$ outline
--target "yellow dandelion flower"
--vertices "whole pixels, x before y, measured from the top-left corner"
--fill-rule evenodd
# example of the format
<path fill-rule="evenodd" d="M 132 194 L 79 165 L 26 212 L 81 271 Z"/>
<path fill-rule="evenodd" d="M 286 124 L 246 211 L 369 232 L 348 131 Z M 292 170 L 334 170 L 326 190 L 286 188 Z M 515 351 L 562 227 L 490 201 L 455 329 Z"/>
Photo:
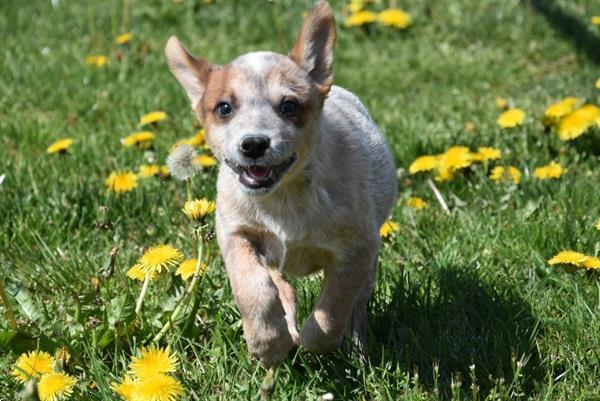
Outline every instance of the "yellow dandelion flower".
<path fill-rule="evenodd" d="M 350 0 L 349 4 L 348 5 L 348 10 L 352 13 L 356 13 L 360 11 L 364 8 L 366 1 L 364 0 Z"/>
<path fill-rule="evenodd" d="M 598 219 L 598 221 L 596 223 L 595 227 L 599 232 L 600 230 L 600 219 Z"/>
<path fill-rule="evenodd" d="M 166 113 L 162 111 L 154 111 L 141 116 L 139 124 L 142 126 L 158 122 L 164 120 L 168 118 Z"/>
<path fill-rule="evenodd" d="M 399 225 L 397 222 L 390 220 L 385 221 L 380 228 L 380 235 L 382 238 L 386 238 L 390 236 L 392 234 L 399 231 Z"/>
<path fill-rule="evenodd" d="M 137 180 L 138 178 L 136 174 L 128 171 L 113 171 L 108 177 L 105 181 L 105 185 L 107 186 L 109 190 L 119 194 L 131 191 L 137 187 Z"/>
<path fill-rule="evenodd" d="M 194 275 L 197 265 L 197 259 L 188 259 L 181 263 L 181 264 L 176 271 L 176 275 L 178 275 L 184 280 L 186 280 Z M 199 270 L 199 276 L 202 276 L 204 272 L 207 268 L 206 264 L 202 263 Z"/>
<path fill-rule="evenodd" d="M 132 393 L 132 401 L 175 401 L 185 392 L 179 381 L 172 377 L 164 374 L 155 374 L 155 375 L 144 377 L 135 383 Z"/>
<path fill-rule="evenodd" d="M 104 55 L 92 55 L 85 58 L 85 64 L 99 68 L 103 67 L 107 64 L 108 60 L 106 56 Z"/>
<path fill-rule="evenodd" d="M 147 178 L 152 177 L 157 175 L 161 172 L 161 168 L 162 167 L 157 164 L 152 164 L 148 165 L 142 164 L 139 168 L 138 176 L 141 178 Z"/>
<path fill-rule="evenodd" d="M 187 201 L 184 206 L 182 210 L 185 215 L 191 220 L 200 221 L 213 212 L 216 208 L 216 203 L 203 198 L 201 199 L 196 199 L 191 201 Z"/>
<path fill-rule="evenodd" d="M 133 280 L 144 281 L 146 277 L 146 275 L 142 270 L 140 264 L 136 264 L 130 268 L 127 272 L 126 275 Z M 156 271 L 153 271 L 149 279 L 152 280 L 156 277 L 157 273 Z"/>
<path fill-rule="evenodd" d="M 476 126 L 473 122 L 467 122 L 464 127 L 464 130 L 469 133 L 471 133 L 475 131 L 477 127 Z"/>
<path fill-rule="evenodd" d="M 558 122 L 557 131 L 561 140 L 572 140 L 582 135 L 590 128 L 594 125 L 600 125 L 600 108 L 594 105 L 588 104 L 566 115 Z"/>
<path fill-rule="evenodd" d="M 477 152 L 472 155 L 473 161 L 484 162 L 501 158 L 502 154 L 501 150 L 496 148 L 488 147 L 479 147 Z"/>
<path fill-rule="evenodd" d="M 30 351 L 32 352 L 22 354 L 15 363 L 12 373 L 20 383 L 24 383 L 33 377 L 38 378 L 42 375 L 53 372 L 54 359 L 52 357 L 49 353 L 41 351 Z"/>
<path fill-rule="evenodd" d="M 133 133 L 126 137 L 121 139 L 121 144 L 125 147 L 129 147 L 136 146 L 142 149 L 147 149 L 152 143 L 155 138 L 155 134 L 149 131 L 139 131 Z"/>
<path fill-rule="evenodd" d="M 382 11 L 377 14 L 377 22 L 382 25 L 387 26 L 391 26 L 398 29 L 404 29 L 408 27 L 411 23 L 411 16 L 402 10 L 400 9 L 391 8 Z"/>
<path fill-rule="evenodd" d="M 560 264 L 569 264 L 573 265 L 577 267 L 581 267 L 588 258 L 587 256 L 581 253 L 569 250 L 559 252 L 547 262 L 551 265 Z"/>
<path fill-rule="evenodd" d="M 526 115 L 524 111 L 518 108 L 514 108 L 506 111 L 501 114 L 497 120 L 497 124 L 503 129 L 508 128 L 512 128 L 520 125 L 524 122 Z"/>
<path fill-rule="evenodd" d="M 346 27 L 362 26 L 363 25 L 372 23 L 377 20 L 377 15 L 370 11 L 363 10 L 352 14 L 346 19 L 345 24 Z"/>
<path fill-rule="evenodd" d="M 194 164 L 204 168 L 211 167 L 217 164 L 217 160 L 214 158 L 210 156 L 205 154 L 202 154 L 194 158 L 193 162 Z"/>
<path fill-rule="evenodd" d="M 595 25 L 600 25 L 600 16 L 592 16 L 591 19 L 591 23 Z"/>
<path fill-rule="evenodd" d="M 441 172 L 447 170 L 451 172 L 468 167 L 472 164 L 473 160 L 473 155 L 467 147 L 461 146 L 453 146 L 445 150 L 447 151 L 439 156 L 439 164 L 438 168 Z"/>
<path fill-rule="evenodd" d="M 557 179 L 561 177 L 566 171 L 564 167 L 557 163 L 553 161 L 548 165 L 536 168 L 533 175 L 537 178 L 541 180 L 553 179 Z"/>
<path fill-rule="evenodd" d="M 157 375 L 163 373 L 172 373 L 176 371 L 178 363 L 176 356 L 171 351 L 169 348 L 158 348 L 151 346 L 149 347 L 142 347 L 139 357 L 133 356 L 129 365 L 129 373 L 133 376 L 140 379 Z"/>
<path fill-rule="evenodd" d="M 588 269 L 600 269 L 600 258 L 588 256 L 588 258 L 583 262 L 583 266 Z"/>
<path fill-rule="evenodd" d="M 495 100 L 495 104 L 498 109 L 505 110 L 508 108 L 508 102 L 505 98 L 501 97 L 496 97 Z"/>
<path fill-rule="evenodd" d="M 122 383 L 114 383 L 116 382 L 111 383 L 110 388 L 120 396 L 126 401 L 133 401 L 133 395 L 135 390 L 138 383 L 138 380 L 130 376 L 125 376 L 121 382 Z"/>
<path fill-rule="evenodd" d="M 572 112 L 580 101 L 580 100 L 574 97 L 566 97 L 560 101 L 552 104 L 545 110 L 543 120 L 544 125 L 548 126 L 556 124 L 561 118 L 568 114 Z"/>
<path fill-rule="evenodd" d="M 127 43 L 130 42 L 133 36 L 131 32 L 125 32 L 127 33 L 123 33 L 117 36 L 115 41 L 116 41 L 117 44 L 122 45 Z"/>
<path fill-rule="evenodd" d="M 160 168 L 160 172 L 161 176 L 166 177 L 168 177 L 170 174 L 170 172 L 167 166 L 165 165 L 161 165 Z"/>
<path fill-rule="evenodd" d="M 175 265 L 183 258 L 183 254 L 176 248 L 170 245 L 166 245 L 160 244 L 161 245 L 156 245 L 148 249 L 139 259 L 137 263 L 139 266 L 142 273 L 151 277 L 155 274 L 160 274 L 163 270 Z"/>
<path fill-rule="evenodd" d="M 412 163 L 409 168 L 409 173 L 414 174 L 418 172 L 429 171 L 434 169 L 438 167 L 439 162 L 438 157 L 433 155 L 424 155 L 426 156 L 421 156 L 416 159 Z"/>
<path fill-rule="evenodd" d="M 421 210 L 427 207 L 428 207 L 428 205 L 426 201 L 419 197 L 409 197 L 406 201 L 407 206 L 416 210 Z"/>
<path fill-rule="evenodd" d="M 49 154 L 60 153 L 64 153 L 69 149 L 67 148 L 71 147 L 74 142 L 75 141 L 71 138 L 63 138 L 53 143 L 48 147 L 46 151 Z"/>
<path fill-rule="evenodd" d="M 438 174 L 433 178 L 437 181 L 443 182 L 445 181 L 449 181 L 453 179 L 456 173 L 452 170 L 447 168 L 441 168 L 443 169 L 438 169 Z"/>
<path fill-rule="evenodd" d="M 494 181 L 512 180 L 514 184 L 519 184 L 521 180 L 521 173 L 518 168 L 512 166 L 506 167 L 498 166 L 493 168 L 490 174 L 490 179 Z"/>
<path fill-rule="evenodd" d="M 76 379 L 68 374 L 60 372 L 54 372 L 43 375 L 38 384 L 38 394 L 41 401 L 56 401 L 65 400 L 72 395 L 74 385 L 76 384 Z"/>

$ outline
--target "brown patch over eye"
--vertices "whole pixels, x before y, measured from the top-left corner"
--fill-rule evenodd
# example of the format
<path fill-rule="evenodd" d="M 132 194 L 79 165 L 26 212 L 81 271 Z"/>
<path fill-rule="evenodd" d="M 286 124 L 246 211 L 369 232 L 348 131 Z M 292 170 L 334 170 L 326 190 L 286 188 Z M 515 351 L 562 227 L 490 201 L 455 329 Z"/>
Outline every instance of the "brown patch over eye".
<path fill-rule="evenodd" d="M 222 124 L 233 115 L 238 104 L 234 89 L 234 85 L 239 84 L 245 77 L 231 65 L 226 67 L 216 70 L 210 75 L 206 90 L 197 111 L 205 126 L 216 124 Z M 220 107 L 225 104 L 229 106 Z"/>

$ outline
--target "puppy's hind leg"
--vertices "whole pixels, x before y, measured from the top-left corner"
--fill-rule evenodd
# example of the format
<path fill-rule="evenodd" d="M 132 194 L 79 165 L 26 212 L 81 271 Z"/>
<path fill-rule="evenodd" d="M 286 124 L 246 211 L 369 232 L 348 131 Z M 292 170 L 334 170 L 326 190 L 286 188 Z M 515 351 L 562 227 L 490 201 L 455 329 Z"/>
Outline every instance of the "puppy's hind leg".
<path fill-rule="evenodd" d="M 361 357 L 365 358 L 368 356 L 367 351 L 367 339 L 368 317 L 367 307 L 376 281 L 377 265 L 377 258 L 376 256 L 370 268 L 368 279 L 364 284 L 359 296 L 356 301 L 353 308 L 351 327 L 352 340 L 350 346 L 354 346 L 354 350 L 358 352 Z"/>

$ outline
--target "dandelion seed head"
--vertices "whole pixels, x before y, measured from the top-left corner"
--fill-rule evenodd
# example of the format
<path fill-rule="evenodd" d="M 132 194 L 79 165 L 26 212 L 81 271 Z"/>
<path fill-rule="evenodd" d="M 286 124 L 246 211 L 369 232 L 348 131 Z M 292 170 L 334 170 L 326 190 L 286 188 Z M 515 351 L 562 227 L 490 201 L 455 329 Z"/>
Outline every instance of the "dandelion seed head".
<path fill-rule="evenodd" d="M 199 170 L 198 166 L 193 162 L 197 156 L 197 152 L 192 146 L 185 144 L 181 144 L 173 149 L 167 157 L 166 164 L 172 176 L 181 181 L 187 180 L 195 176 Z"/>

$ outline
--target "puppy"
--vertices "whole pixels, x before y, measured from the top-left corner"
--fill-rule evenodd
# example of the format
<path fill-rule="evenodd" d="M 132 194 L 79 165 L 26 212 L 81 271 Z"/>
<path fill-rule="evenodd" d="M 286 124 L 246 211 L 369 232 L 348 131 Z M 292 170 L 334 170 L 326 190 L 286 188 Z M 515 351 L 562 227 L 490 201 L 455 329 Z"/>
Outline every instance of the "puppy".
<path fill-rule="evenodd" d="M 293 48 L 287 56 L 271 52 L 253 52 L 241 56 L 225 66 L 216 65 L 191 55 L 174 36 L 169 39 L 165 51 L 171 71 L 184 88 L 199 119 L 205 126 L 207 143 L 221 163 L 218 177 L 216 224 L 218 240 L 236 303 L 241 313 L 245 338 L 250 352 L 266 366 L 279 365 L 293 347 L 300 345 L 312 352 L 325 353 L 338 349 L 346 333 L 363 352 L 367 321 L 367 303 L 374 285 L 380 240 L 379 228 L 389 214 L 396 195 L 396 182 L 393 158 L 384 138 L 361 102 L 351 93 L 332 84 L 332 63 L 336 33 L 332 9 L 322 0 L 307 15 Z M 305 276 L 323 270 L 325 276 L 318 302 L 298 333 L 294 290 L 285 276 Z"/>

